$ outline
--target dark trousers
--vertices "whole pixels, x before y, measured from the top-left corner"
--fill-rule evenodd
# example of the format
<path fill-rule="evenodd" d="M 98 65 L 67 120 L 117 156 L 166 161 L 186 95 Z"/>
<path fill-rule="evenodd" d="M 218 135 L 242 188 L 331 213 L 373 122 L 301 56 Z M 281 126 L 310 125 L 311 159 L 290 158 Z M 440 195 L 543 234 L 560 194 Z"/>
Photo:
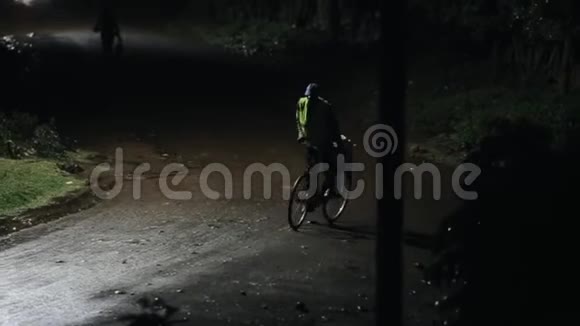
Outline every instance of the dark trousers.
<path fill-rule="evenodd" d="M 307 146 L 306 151 L 306 157 L 307 165 L 309 170 L 316 165 L 321 163 L 328 164 L 328 170 L 318 175 L 318 189 L 334 189 L 336 183 L 337 171 L 337 157 L 336 153 L 331 146 L 321 146 L 315 148 L 311 146 Z M 325 180 L 324 181 L 321 188 L 321 180 Z"/>
<path fill-rule="evenodd" d="M 115 36 L 114 35 L 106 34 L 102 34 L 101 37 L 102 50 L 104 55 L 108 57 L 112 56 L 114 53 Z"/>

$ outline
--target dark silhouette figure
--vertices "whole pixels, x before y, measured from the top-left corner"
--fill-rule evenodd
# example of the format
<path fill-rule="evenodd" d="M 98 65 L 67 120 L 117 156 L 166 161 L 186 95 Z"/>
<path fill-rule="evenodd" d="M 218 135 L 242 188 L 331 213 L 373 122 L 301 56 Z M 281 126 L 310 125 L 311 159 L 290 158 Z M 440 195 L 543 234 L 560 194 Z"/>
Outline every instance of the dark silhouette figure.
<path fill-rule="evenodd" d="M 119 56 L 122 52 L 123 43 L 117 18 L 114 9 L 110 6 L 105 6 L 99 16 L 94 29 L 95 32 L 100 33 L 102 45 L 103 53 L 107 58 L 115 55 Z"/>

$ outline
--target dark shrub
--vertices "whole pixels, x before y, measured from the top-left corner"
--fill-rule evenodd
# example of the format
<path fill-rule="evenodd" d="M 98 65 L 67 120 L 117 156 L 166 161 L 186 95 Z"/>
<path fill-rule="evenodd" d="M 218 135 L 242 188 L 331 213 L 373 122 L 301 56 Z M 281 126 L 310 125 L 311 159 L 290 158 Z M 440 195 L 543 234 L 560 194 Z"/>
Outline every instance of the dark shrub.
<path fill-rule="evenodd" d="M 34 156 L 49 158 L 62 159 L 65 155 L 66 149 L 53 121 L 42 125 L 37 117 L 31 114 L 16 112 L 11 114 L 7 114 L 0 112 L 0 156 L 17 159 Z"/>

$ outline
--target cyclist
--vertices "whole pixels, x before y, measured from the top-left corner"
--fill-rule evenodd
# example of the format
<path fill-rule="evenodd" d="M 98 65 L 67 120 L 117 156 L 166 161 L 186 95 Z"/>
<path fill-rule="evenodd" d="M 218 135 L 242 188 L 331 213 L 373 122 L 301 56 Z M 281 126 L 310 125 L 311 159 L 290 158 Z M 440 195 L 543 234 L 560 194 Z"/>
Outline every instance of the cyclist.
<path fill-rule="evenodd" d="M 326 100 L 319 96 L 319 85 L 314 82 L 308 85 L 304 94 L 299 100 L 297 105 L 296 118 L 298 133 L 298 141 L 306 146 L 306 158 L 308 169 L 319 163 L 324 163 L 329 165 L 329 170 L 325 174 L 330 177 L 325 178 L 326 183 L 323 189 L 334 189 L 336 175 L 337 175 L 336 159 L 337 149 L 340 153 L 343 149 L 340 128 L 331 104 Z M 338 145 L 338 149 L 334 148 L 333 143 Z M 308 210 L 312 210 L 311 206 Z"/>

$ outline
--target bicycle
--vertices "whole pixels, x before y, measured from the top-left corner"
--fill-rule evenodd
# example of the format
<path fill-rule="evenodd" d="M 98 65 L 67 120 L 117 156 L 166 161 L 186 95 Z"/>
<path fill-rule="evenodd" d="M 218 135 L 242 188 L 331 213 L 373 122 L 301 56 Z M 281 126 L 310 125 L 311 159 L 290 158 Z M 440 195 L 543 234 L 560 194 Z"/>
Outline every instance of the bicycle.
<path fill-rule="evenodd" d="M 329 189 L 326 185 L 330 184 L 326 180 L 329 174 L 325 173 L 323 182 L 317 182 L 316 187 L 313 194 L 308 193 L 313 191 L 310 186 L 312 172 L 316 173 L 311 166 L 296 180 L 292 188 L 288 210 L 288 221 L 292 230 L 298 231 L 305 221 L 308 213 L 312 212 L 321 206 L 323 207 L 323 215 L 330 225 L 335 224 L 345 211 L 349 201 L 344 197 L 339 189 Z M 344 154 L 346 158 L 345 162 L 352 162 L 351 140 L 342 135 L 342 139 L 344 152 L 340 152 L 338 144 L 334 143 L 334 148 L 337 154 Z M 349 188 L 351 183 L 352 176 L 347 172 L 344 184 L 345 187 Z M 338 204 L 335 208 L 332 204 Z M 323 187 L 318 186 L 321 184 L 325 185 Z M 336 187 L 339 184 L 334 183 Z"/>

